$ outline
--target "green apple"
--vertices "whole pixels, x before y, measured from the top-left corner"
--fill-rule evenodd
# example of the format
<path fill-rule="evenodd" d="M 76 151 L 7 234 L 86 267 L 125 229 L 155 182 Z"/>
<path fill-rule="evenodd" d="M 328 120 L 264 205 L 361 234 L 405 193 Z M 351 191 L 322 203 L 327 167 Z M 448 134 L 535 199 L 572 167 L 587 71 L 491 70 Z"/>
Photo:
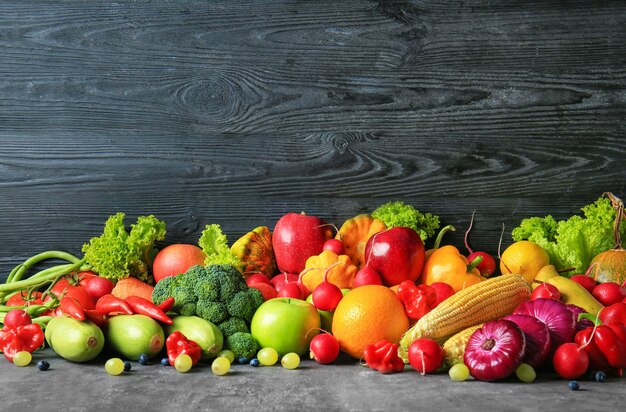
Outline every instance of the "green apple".
<path fill-rule="evenodd" d="M 324 311 L 318 309 L 319 314 L 321 322 L 321 329 L 330 332 L 332 328 L 332 323 L 334 311 Z M 341 291 L 344 296 L 352 289 L 343 288 Z M 306 299 L 307 302 L 312 303 L 312 294 L 309 294 Z"/>
<path fill-rule="evenodd" d="M 303 300 L 290 298 L 275 298 L 265 302 L 257 309 L 251 322 L 251 333 L 261 348 L 268 347 L 274 348 L 279 354 L 283 355 L 292 352 L 302 355 L 308 353 L 311 339 L 319 333 L 320 323 L 320 317 L 316 308 L 310 303 Z"/>

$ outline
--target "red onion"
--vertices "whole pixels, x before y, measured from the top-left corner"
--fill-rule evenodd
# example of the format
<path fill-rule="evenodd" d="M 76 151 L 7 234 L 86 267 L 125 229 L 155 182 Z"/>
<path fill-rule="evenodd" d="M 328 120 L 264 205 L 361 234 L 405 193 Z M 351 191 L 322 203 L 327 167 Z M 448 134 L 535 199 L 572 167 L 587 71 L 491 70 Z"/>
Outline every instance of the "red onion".
<path fill-rule="evenodd" d="M 590 326 L 593 327 L 594 325 L 592 321 L 588 319 L 584 319 L 578 320 L 578 316 L 582 313 L 587 313 L 584 309 L 576 305 L 572 304 L 566 304 L 566 307 L 573 313 L 576 323 L 576 332 L 585 329 Z"/>
<path fill-rule="evenodd" d="M 477 379 L 485 381 L 491 381 L 503 379 L 513 374 L 522 361 L 525 348 L 525 340 L 523 332 L 515 323 L 507 320 L 494 320 L 486 323 L 474 332 L 467 343 L 464 355 L 464 363 L 469 369 L 472 376 Z"/>
<path fill-rule="evenodd" d="M 514 310 L 513 314 L 521 314 L 533 316 L 544 323 L 547 327 L 550 333 L 551 339 L 551 354 L 563 343 L 572 342 L 575 334 L 575 328 L 576 324 L 573 313 L 569 310 L 563 302 L 552 299 L 542 298 L 524 302 Z"/>
<path fill-rule="evenodd" d="M 512 321 L 523 331 L 526 342 L 526 346 L 523 358 L 523 362 L 528 363 L 536 369 L 542 365 L 547 360 L 550 353 L 551 343 L 551 339 L 549 331 L 547 327 L 543 322 L 532 316 L 518 314 L 508 316 L 502 319 Z"/>

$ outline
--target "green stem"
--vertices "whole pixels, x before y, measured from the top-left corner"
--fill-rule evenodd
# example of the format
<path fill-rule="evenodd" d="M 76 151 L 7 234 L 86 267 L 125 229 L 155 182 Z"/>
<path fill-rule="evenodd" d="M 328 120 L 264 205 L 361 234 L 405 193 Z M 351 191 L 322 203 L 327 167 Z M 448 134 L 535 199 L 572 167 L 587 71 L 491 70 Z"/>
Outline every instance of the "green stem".
<path fill-rule="evenodd" d="M 454 226 L 452 225 L 447 225 L 441 229 L 437 236 L 433 246 L 433 250 L 437 250 L 440 246 L 444 235 L 449 231 L 454 231 L 456 230 Z"/>
<path fill-rule="evenodd" d="M 483 261 L 483 257 L 479 255 L 480 256 L 476 256 L 467 266 L 467 273 L 469 273 L 474 269 Z"/>
<path fill-rule="evenodd" d="M 85 263 L 84 260 L 80 260 L 75 263 L 61 265 L 46 269 L 38 273 L 27 279 L 15 281 L 14 282 L 0 285 L 0 294 L 4 294 L 36 286 L 42 286 L 53 281 L 57 278 L 63 275 L 78 269 Z"/>
<path fill-rule="evenodd" d="M 602 321 L 599 318 L 599 317 L 590 313 L 580 313 L 578 317 L 578 321 L 585 319 L 590 320 L 593 324 L 597 326 L 602 325 Z"/>
<path fill-rule="evenodd" d="M 58 259 L 65 260 L 71 263 L 76 263 L 80 261 L 80 259 L 73 255 L 69 253 L 62 251 L 51 250 L 40 253 L 31 257 L 22 263 L 20 267 L 14 272 L 12 271 L 13 276 L 9 275 L 6 283 L 10 283 L 20 281 L 25 273 L 29 269 L 33 266 L 45 260 L 52 259 Z"/>

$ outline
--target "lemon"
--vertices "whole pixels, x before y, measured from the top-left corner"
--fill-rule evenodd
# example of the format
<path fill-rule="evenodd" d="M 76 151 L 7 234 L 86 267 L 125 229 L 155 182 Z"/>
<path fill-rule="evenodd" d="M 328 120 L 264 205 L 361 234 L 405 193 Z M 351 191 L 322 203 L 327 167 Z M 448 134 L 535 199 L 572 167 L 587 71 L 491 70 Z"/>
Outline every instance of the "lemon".
<path fill-rule="evenodd" d="M 550 263 L 548 254 L 542 247 L 535 243 L 527 240 L 522 240 L 512 244 L 502 253 L 500 265 L 500 270 L 502 274 L 513 273 L 521 275 L 529 282 L 532 282 L 536 275 L 542 268 Z"/>

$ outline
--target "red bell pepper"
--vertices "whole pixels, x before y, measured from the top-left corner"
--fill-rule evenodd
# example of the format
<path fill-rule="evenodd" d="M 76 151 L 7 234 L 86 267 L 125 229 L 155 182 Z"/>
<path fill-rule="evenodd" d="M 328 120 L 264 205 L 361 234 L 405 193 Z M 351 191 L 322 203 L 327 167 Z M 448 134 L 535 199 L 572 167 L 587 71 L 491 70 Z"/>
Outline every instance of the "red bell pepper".
<path fill-rule="evenodd" d="M 130 315 L 134 314 L 133 310 L 127 302 L 123 299 L 121 299 L 111 294 L 107 294 L 98 299 L 96 303 L 95 309 L 104 312 L 108 314 L 116 313 L 120 313 Z"/>
<path fill-rule="evenodd" d="M 160 307 L 148 300 L 137 296 L 128 296 L 125 300 L 132 309 L 136 314 L 140 314 L 148 316 L 158 321 L 162 322 L 166 324 L 172 324 L 172 321 L 170 317 L 166 315 L 164 311 Z"/>
<path fill-rule="evenodd" d="M 66 297 L 61 298 L 59 305 L 62 313 L 75 319 L 83 322 L 86 318 L 84 310 L 80 304 L 74 299 L 68 296 L 64 296 Z"/>
<path fill-rule="evenodd" d="M 575 337 L 575 342 L 586 351 L 589 357 L 592 369 L 602 370 L 608 373 L 613 373 L 620 374 L 620 370 L 626 368 L 626 325 L 618 323 L 610 323 L 605 325 L 600 325 L 595 327 L 591 326 L 577 333 Z"/>
<path fill-rule="evenodd" d="M 402 302 L 408 317 L 414 320 L 418 320 L 432 310 L 437 300 L 436 289 L 424 284 L 416 285 L 412 280 L 405 280 L 398 285 L 397 292 L 398 296 Z"/>
<path fill-rule="evenodd" d="M 404 369 L 404 363 L 398 355 L 398 345 L 384 339 L 373 344 L 367 345 L 364 350 L 364 359 L 369 367 L 384 374 L 399 372 Z"/>
<path fill-rule="evenodd" d="M 626 325 L 626 303 L 622 302 L 618 302 L 606 307 L 599 312 L 598 316 L 603 324 L 616 323 L 620 323 Z"/>
<path fill-rule="evenodd" d="M 192 365 L 196 365 L 199 361 L 201 357 L 202 351 L 201 347 L 194 341 L 187 339 L 180 331 L 176 331 L 170 334 L 166 340 L 166 349 L 168 358 L 171 365 L 174 365 L 176 358 L 183 353 L 189 355 L 192 361 Z"/>
<path fill-rule="evenodd" d="M 12 361 L 15 354 L 21 351 L 27 351 L 31 353 L 42 346 L 44 339 L 44 334 L 39 324 L 28 323 L 30 324 L 24 324 L 14 327 L 4 326 L 2 330 L 0 330 L 0 349 L 7 360 Z"/>

